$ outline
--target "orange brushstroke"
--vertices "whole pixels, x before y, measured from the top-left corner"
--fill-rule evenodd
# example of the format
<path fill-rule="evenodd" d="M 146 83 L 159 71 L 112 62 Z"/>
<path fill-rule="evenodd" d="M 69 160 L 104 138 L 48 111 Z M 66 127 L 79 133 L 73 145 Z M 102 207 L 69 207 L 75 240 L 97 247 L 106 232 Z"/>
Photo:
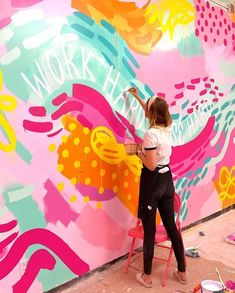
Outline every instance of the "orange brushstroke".
<path fill-rule="evenodd" d="M 157 18 L 151 25 L 148 20 L 149 16 L 146 15 L 146 11 L 148 6 L 149 6 L 150 0 L 142 8 L 138 8 L 134 2 L 121 2 L 117 0 L 108 1 L 86 0 L 88 1 L 80 0 L 72 0 L 72 7 L 89 16 L 93 19 L 98 23 L 103 19 L 110 23 L 126 41 L 128 45 L 132 50 L 141 54 L 147 55 L 151 53 L 154 46 L 158 43 L 162 36 L 162 32 L 159 21 Z"/>

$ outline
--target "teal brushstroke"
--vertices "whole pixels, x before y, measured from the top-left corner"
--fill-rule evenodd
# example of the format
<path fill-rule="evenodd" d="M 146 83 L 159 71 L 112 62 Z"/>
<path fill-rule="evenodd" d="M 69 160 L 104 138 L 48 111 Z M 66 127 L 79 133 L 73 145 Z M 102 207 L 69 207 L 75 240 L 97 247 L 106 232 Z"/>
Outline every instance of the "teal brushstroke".
<path fill-rule="evenodd" d="M 111 43 L 105 38 L 101 36 L 98 36 L 98 40 L 112 53 L 112 55 L 116 56 L 114 57 L 118 56 L 118 52 L 117 51 Z"/>
<path fill-rule="evenodd" d="M 185 198 L 186 200 L 189 199 L 191 192 L 189 189 L 188 191 Z"/>
<path fill-rule="evenodd" d="M 183 202 L 181 210 L 182 215 L 184 215 L 185 213 L 186 206 L 186 202 Z M 184 216 L 182 216 L 182 217 L 183 217 Z"/>
<path fill-rule="evenodd" d="M 232 111 L 229 111 L 226 115 L 225 118 L 225 122 L 229 117 L 231 114 L 232 116 Z"/>
<path fill-rule="evenodd" d="M 207 166 L 202 173 L 201 178 L 201 180 L 205 177 L 208 169 Z"/>
<path fill-rule="evenodd" d="M 177 190 L 178 188 L 181 183 L 183 179 L 184 178 L 180 178 L 176 183 L 175 187 L 176 187 Z"/>
<path fill-rule="evenodd" d="M 197 175 L 201 173 L 202 169 L 203 168 L 198 168 L 197 171 L 196 169 L 194 173 Z"/>
<path fill-rule="evenodd" d="M 83 34 L 86 38 L 87 37 L 91 39 L 94 38 L 95 34 L 88 29 L 87 30 L 84 26 L 77 24 L 73 24 L 72 27 L 73 28 L 79 33 Z"/>
<path fill-rule="evenodd" d="M 130 60 L 136 68 L 140 68 L 140 67 L 137 61 L 134 57 L 130 51 L 127 47 L 124 47 L 124 51 L 126 55 Z"/>
<path fill-rule="evenodd" d="M 183 121 L 187 119 L 188 117 L 188 115 L 184 115 L 181 119 L 181 121 Z"/>
<path fill-rule="evenodd" d="M 43 214 L 39 209 L 38 205 L 33 198 L 31 194 L 19 201 L 14 202 L 10 202 L 8 193 L 16 191 L 20 189 L 21 190 L 24 186 L 19 184 L 19 185 L 12 186 L 3 192 L 3 196 L 5 201 L 5 205 L 12 213 L 17 220 L 20 232 L 22 233 L 35 228 L 46 228 L 47 224 Z M 44 292 L 59 285 L 78 276 L 72 273 L 56 255 L 50 251 L 54 256 L 56 260 L 55 268 L 50 272 L 41 270 L 37 278 L 43 285 Z M 27 249 L 26 257 L 29 261 L 31 255 L 37 250 L 45 247 L 41 245 L 33 245 Z"/>
<path fill-rule="evenodd" d="M 188 184 L 187 186 L 190 187 L 192 184 L 194 179 L 191 179 Z"/>
<path fill-rule="evenodd" d="M 114 67 L 115 69 L 115 65 L 114 64 L 104 52 L 102 52 L 102 54 L 109 65 Z"/>
<path fill-rule="evenodd" d="M 228 125 L 228 123 L 226 122 L 223 127 L 223 131 L 222 129 L 223 132 L 227 130 L 226 129 Z"/>
<path fill-rule="evenodd" d="M 104 20 L 101 20 L 101 25 L 111 33 L 113 34 L 115 32 L 115 28 L 108 22 Z"/>
<path fill-rule="evenodd" d="M 233 116 L 229 121 L 228 124 L 231 125 L 231 124 L 234 120 Z"/>
<path fill-rule="evenodd" d="M 182 38 L 180 42 L 177 45 L 178 48 L 180 52 L 183 56 L 191 57 L 194 56 L 198 56 L 202 55 L 203 52 L 200 41 L 198 39 L 195 35 L 196 34 L 191 34 L 191 35 L 185 38 Z"/>
<path fill-rule="evenodd" d="M 222 113 L 220 113 L 216 118 L 216 122 L 218 122 L 222 116 Z"/>
<path fill-rule="evenodd" d="M 21 142 L 17 140 L 16 145 L 16 150 L 15 150 L 18 155 L 27 163 L 30 164 L 32 160 L 33 156 L 32 155 Z"/>
<path fill-rule="evenodd" d="M 179 118 L 179 113 L 173 113 L 175 114 L 171 114 L 172 119 L 174 120 L 178 120 Z"/>
<path fill-rule="evenodd" d="M 219 128 L 219 124 L 217 123 L 214 127 L 215 132 L 217 132 Z"/>
<path fill-rule="evenodd" d="M 216 151 L 218 151 L 222 148 L 221 147 L 220 141 L 216 146 Z"/>
<path fill-rule="evenodd" d="M 126 59 L 126 58 L 123 57 L 122 60 L 122 62 L 127 71 L 128 71 L 133 78 L 137 77 L 136 76 L 135 72 L 133 71 Z"/>
<path fill-rule="evenodd" d="M 188 179 L 186 177 L 182 183 L 181 188 L 182 190 L 184 188 L 186 184 Z"/>
<path fill-rule="evenodd" d="M 185 188 L 182 195 L 182 199 L 180 200 L 184 201 L 186 193 L 186 189 Z"/>
<path fill-rule="evenodd" d="M 188 177 L 193 173 L 191 169 L 190 171 L 185 174 L 186 177 Z"/>
<path fill-rule="evenodd" d="M 185 220 L 187 216 L 188 212 L 188 208 L 186 208 L 183 215 L 181 216 L 183 221 L 184 220 Z"/>
<path fill-rule="evenodd" d="M 196 185 L 200 180 L 200 178 L 198 177 L 193 181 L 193 185 L 196 186 Z"/>
<path fill-rule="evenodd" d="M 81 13 L 77 11 L 73 13 L 74 15 L 75 16 L 86 23 L 87 24 L 91 26 L 93 26 L 95 22 L 94 21 L 94 20 L 85 14 Z"/>
<path fill-rule="evenodd" d="M 221 110 L 222 111 L 230 105 L 230 102 L 228 101 L 222 105 Z"/>
<path fill-rule="evenodd" d="M 219 109 L 217 108 L 216 108 L 212 111 L 211 115 L 212 114 L 213 117 L 217 112 L 218 114 Z"/>
<path fill-rule="evenodd" d="M 154 94 L 154 93 L 151 89 L 146 83 L 145 85 L 145 89 L 147 93 L 151 96 L 155 95 Z"/>
<path fill-rule="evenodd" d="M 211 161 L 211 157 L 207 157 L 204 161 L 204 164 L 207 164 Z"/>
<path fill-rule="evenodd" d="M 181 108 L 182 110 L 186 108 L 189 103 L 189 100 L 186 101 L 186 102 L 182 104 Z"/>
<path fill-rule="evenodd" d="M 13 213 L 15 217 L 18 221 L 19 228 L 21 232 L 23 232 L 27 231 L 36 227 L 40 227 L 45 228 L 46 226 L 46 222 L 43 213 L 39 210 L 38 205 L 34 200 L 31 195 L 26 197 L 21 200 L 12 202 L 10 202 L 8 193 L 11 192 L 18 191 L 16 190 L 20 190 L 25 187 L 24 186 L 20 184 L 18 184 L 10 187 L 3 192 L 3 196 L 5 200 L 5 204 L 9 210 Z"/>
<path fill-rule="evenodd" d="M 234 91 L 235 91 L 235 84 L 233 84 L 233 86 L 231 88 L 231 92 Z M 235 103 L 235 100 L 234 101 Z"/>

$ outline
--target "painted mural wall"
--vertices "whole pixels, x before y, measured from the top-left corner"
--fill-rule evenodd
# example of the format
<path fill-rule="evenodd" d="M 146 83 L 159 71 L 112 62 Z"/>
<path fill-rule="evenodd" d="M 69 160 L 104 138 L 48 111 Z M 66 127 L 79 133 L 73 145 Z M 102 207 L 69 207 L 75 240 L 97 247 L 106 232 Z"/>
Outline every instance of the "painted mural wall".
<path fill-rule="evenodd" d="M 189 1 L 183 0 L 131 1 L 63 0 L 2 0 L 0 4 L 0 214 L 0 286 L 4 293 L 42 292 L 66 282 L 127 253 L 129 242 L 126 231 L 135 222 L 141 164 L 137 156 L 127 156 L 123 143 L 141 143 L 147 122 L 139 105 L 131 96 L 124 97 L 122 92 L 132 86 L 138 87 L 142 98 L 147 100 L 154 93 L 168 100 L 174 123 L 172 127 L 174 146 L 171 163 L 176 189 L 182 200 L 181 220 L 185 226 L 235 203 L 235 166 L 234 162 L 235 146 L 235 16 L 202 0 Z"/>

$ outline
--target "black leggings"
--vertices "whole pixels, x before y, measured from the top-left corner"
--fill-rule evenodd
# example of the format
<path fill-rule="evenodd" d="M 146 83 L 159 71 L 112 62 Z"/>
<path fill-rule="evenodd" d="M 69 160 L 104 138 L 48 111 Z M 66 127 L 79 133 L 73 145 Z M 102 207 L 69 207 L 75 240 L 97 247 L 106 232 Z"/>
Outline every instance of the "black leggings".
<path fill-rule="evenodd" d="M 184 248 L 182 238 L 177 228 L 175 223 L 174 212 L 174 186 L 172 180 L 171 172 L 169 171 L 163 174 L 158 174 L 156 179 L 161 179 L 157 180 L 157 186 L 153 193 L 155 198 L 151 205 L 152 209 L 147 211 L 142 219 L 144 231 L 144 241 L 143 245 L 144 261 L 144 274 L 151 274 L 152 268 L 152 263 L 154 252 L 154 244 L 156 229 L 156 212 L 157 208 L 158 208 L 163 224 L 172 243 L 173 248 L 177 262 L 178 266 L 178 271 L 185 272 L 185 265 Z"/>

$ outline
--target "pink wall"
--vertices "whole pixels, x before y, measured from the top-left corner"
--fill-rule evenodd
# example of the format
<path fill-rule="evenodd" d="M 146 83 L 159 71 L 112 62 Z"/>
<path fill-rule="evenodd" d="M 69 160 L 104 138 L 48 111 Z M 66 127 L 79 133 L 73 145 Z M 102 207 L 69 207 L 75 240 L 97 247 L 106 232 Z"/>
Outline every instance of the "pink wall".
<path fill-rule="evenodd" d="M 147 124 L 140 106 L 129 96 L 124 99 L 122 92 L 132 86 L 137 86 L 144 100 L 154 93 L 168 100 L 174 123 L 172 127 L 174 143 L 171 165 L 174 175 L 176 191 L 180 194 L 182 202 L 181 218 L 184 226 L 206 217 L 235 203 L 234 171 L 235 135 L 234 125 L 235 101 L 235 27 L 234 16 L 221 9 L 201 0 L 193 1 L 180 0 L 176 1 L 112 1 L 112 5 L 107 1 L 83 0 L 66 1 L 44 0 L 9 0 L 0 2 L 0 193 L 0 285 L 5 293 L 41 292 L 57 286 L 98 267 L 125 254 L 129 246 L 127 231 L 135 222 L 141 164 L 136 156 L 127 156 L 123 143 L 141 142 Z"/>

